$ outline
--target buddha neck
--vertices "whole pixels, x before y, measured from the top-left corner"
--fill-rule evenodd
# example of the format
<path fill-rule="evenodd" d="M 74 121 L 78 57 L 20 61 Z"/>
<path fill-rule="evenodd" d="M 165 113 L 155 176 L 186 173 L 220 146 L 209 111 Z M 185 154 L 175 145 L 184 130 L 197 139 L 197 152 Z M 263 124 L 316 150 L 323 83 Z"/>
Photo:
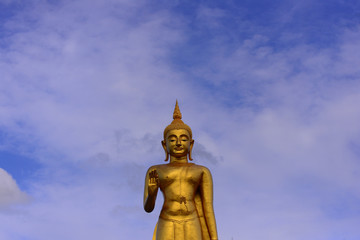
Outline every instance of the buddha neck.
<path fill-rule="evenodd" d="M 170 156 L 170 163 L 173 164 L 181 164 L 188 163 L 188 161 L 187 156 L 179 157 Z"/>

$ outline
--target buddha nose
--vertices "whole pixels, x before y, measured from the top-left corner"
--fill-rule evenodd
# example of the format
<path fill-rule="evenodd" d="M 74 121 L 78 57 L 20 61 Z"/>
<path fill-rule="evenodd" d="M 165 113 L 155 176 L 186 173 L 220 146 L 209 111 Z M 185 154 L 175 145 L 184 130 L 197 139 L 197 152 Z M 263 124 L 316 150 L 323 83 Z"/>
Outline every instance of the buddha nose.
<path fill-rule="evenodd" d="M 176 144 L 177 146 L 181 146 L 181 140 L 179 139 L 177 139 Z"/>

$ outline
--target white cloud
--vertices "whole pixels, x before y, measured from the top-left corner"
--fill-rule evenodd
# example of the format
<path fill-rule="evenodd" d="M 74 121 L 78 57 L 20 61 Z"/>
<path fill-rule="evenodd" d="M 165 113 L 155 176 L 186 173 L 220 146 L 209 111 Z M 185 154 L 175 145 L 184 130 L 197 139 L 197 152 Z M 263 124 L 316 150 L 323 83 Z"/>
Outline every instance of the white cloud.
<path fill-rule="evenodd" d="M 170 27 L 178 24 L 176 18 L 172 18 L 168 12 L 160 11 L 156 13 L 148 12 L 140 1 L 136 4 L 125 2 L 111 6 L 104 5 L 99 1 L 83 4 L 68 1 L 58 6 L 46 5 L 35 5 L 34 9 L 15 18 L 7 25 L 10 29 L 24 26 L 25 30 L 21 30 L 9 37 L 10 47 L 2 50 L 3 54 L 1 66 L 3 70 L 2 85 L 6 87 L 1 95 L 4 104 L 0 112 L 2 119 L 1 125 L 9 132 L 22 136 L 18 141 L 36 144 L 40 156 L 48 152 L 57 152 L 70 158 L 81 159 L 101 151 L 115 151 L 107 149 L 116 132 L 134 128 L 138 131 L 152 133 L 157 117 L 142 114 L 152 108 L 162 106 L 170 98 L 172 106 L 175 97 L 163 93 L 170 92 L 174 83 L 180 92 L 185 93 L 187 88 L 180 80 L 178 84 L 179 75 L 170 70 L 166 62 L 169 47 L 181 39 L 180 30 Z M 27 22 L 26 18 L 36 19 L 32 25 Z"/>
<path fill-rule="evenodd" d="M 10 174 L 7 173 L 4 169 L 0 168 L 0 210 L 4 209 L 12 205 L 25 202 L 28 200 L 28 196 L 23 192 L 21 191 L 15 181 Z"/>
<path fill-rule="evenodd" d="M 141 184 L 139 175 L 147 170 L 132 163 L 120 166 L 96 166 L 79 171 L 75 174 L 67 169 L 50 169 L 42 174 L 46 181 L 33 183 L 29 193 L 33 198 L 31 202 L 26 205 L 19 206 L 10 212 L 0 215 L 0 231 L 4 236 L 3 240 L 32 239 L 42 240 L 49 239 L 95 239 L 104 238 L 108 239 L 129 238 L 140 239 L 152 234 L 156 215 L 147 215 L 142 208 L 142 188 L 143 178 L 141 174 Z"/>

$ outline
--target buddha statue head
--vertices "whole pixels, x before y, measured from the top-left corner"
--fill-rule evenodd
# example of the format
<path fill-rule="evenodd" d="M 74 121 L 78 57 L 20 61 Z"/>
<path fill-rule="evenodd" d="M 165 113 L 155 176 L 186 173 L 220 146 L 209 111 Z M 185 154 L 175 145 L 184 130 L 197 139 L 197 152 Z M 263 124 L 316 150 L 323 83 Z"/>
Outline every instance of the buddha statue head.
<path fill-rule="evenodd" d="M 193 147 L 194 141 L 192 138 L 192 132 L 191 128 L 182 121 L 182 115 L 179 108 L 177 99 L 173 115 L 173 120 L 170 125 L 167 126 L 164 131 L 164 139 L 161 143 L 165 151 L 166 157 L 165 161 L 168 161 L 169 155 L 176 158 L 181 157 L 189 157 L 189 160 L 193 160 L 191 156 L 191 152 Z"/>

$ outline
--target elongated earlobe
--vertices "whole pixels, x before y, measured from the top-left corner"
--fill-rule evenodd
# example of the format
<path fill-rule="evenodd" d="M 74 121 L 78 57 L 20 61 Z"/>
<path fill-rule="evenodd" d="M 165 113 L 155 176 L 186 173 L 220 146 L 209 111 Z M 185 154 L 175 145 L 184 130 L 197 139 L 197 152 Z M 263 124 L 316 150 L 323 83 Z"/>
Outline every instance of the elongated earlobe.
<path fill-rule="evenodd" d="M 192 151 L 194 143 L 194 140 L 191 140 L 190 145 L 189 154 L 188 152 L 189 158 L 189 160 L 192 161 L 193 160 L 192 155 Z"/>
<path fill-rule="evenodd" d="M 161 143 L 164 149 L 166 156 L 165 161 L 168 161 L 169 159 L 169 155 L 167 151 L 166 144 L 166 142 L 165 141 L 161 141 Z"/>

